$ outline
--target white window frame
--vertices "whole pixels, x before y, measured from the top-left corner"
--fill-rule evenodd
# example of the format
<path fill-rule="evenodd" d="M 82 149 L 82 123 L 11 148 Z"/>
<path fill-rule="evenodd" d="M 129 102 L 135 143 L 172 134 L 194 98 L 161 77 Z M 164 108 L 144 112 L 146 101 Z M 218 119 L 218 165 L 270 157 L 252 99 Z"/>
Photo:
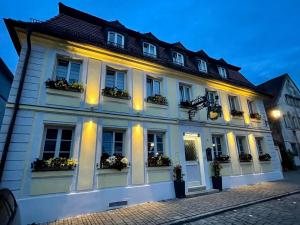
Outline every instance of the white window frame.
<path fill-rule="evenodd" d="M 113 156 L 115 153 L 115 143 L 116 143 L 122 143 L 122 152 L 121 154 L 124 158 L 125 148 L 125 131 L 123 130 L 113 129 L 107 128 L 103 128 L 102 135 L 101 151 L 101 155 L 103 155 L 104 151 L 103 150 L 103 144 L 104 140 L 103 135 L 105 132 L 111 132 L 113 133 L 112 148 L 112 152 L 111 156 Z M 116 133 L 122 133 L 122 142 L 118 141 L 117 142 L 115 141 L 115 137 Z"/>
<path fill-rule="evenodd" d="M 214 96 L 213 97 L 213 102 L 214 103 L 219 103 L 219 100 L 221 99 L 216 100 L 215 97 L 219 95 L 218 94 L 217 91 L 211 90 L 206 90 L 207 95 L 207 99 L 208 101 L 212 102 L 212 101 L 209 100 L 211 100 L 210 95 Z"/>
<path fill-rule="evenodd" d="M 147 74 L 146 79 L 146 96 L 148 97 L 156 95 L 154 93 L 154 82 L 158 82 L 159 84 L 159 94 L 157 95 L 162 95 L 162 79 L 158 78 L 153 78 L 155 77 L 149 76 Z M 151 85 L 151 95 L 148 95 L 148 88 L 147 90 L 148 86 L 148 79 L 152 80 Z"/>
<path fill-rule="evenodd" d="M 121 34 L 117 32 L 113 31 L 108 31 L 107 38 L 107 43 L 111 45 L 113 45 L 117 47 L 124 48 L 124 35 Z M 122 43 L 121 45 L 117 43 L 117 41 L 118 35 L 122 37 Z M 109 39 L 111 33 L 112 34 L 114 35 L 114 40 L 112 43 Z"/>
<path fill-rule="evenodd" d="M 220 76 L 227 79 L 228 78 L 226 69 L 224 67 L 218 66 L 218 71 Z"/>
<path fill-rule="evenodd" d="M 154 156 L 158 155 L 157 154 L 157 135 L 162 135 L 162 143 L 163 149 L 162 154 L 165 155 L 165 132 L 155 131 L 148 131 L 147 134 L 147 156 L 149 155 L 148 146 L 149 141 L 148 140 L 148 135 L 150 134 L 154 135 Z"/>
<path fill-rule="evenodd" d="M 75 131 L 74 127 L 62 126 L 60 126 L 48 125 L 44 127 L 44 131 L 43 135 L 42 146 L 40 153 L 39 159 L 43 159 L 45 143 L 46 141 L 47 130 L 50 129 L 56 129 L 58 130 L 56 142 L 54 154 L 53 158 L 58 158 L 60 153 L 60 152 L 64 153 L 64 151 L 60 151 L 60 146 L 62 139 L 61 140 L 62 134 L 62 130 L 70 130 L 72 131 L 72 135 L 70 147 L 69 158 L 72 158 L 73 153 L 74 135 L 74 131 Z M 50 139 L 53 140 L 55 139 Z"/>
<path fill-rule="evenodd" d="M 261 155 L 265 153 L 263 143 L 264 141 L 263 137 L 255 137 L 256 146 L 258 154 L 259 155 Z"/>
<path fill-rule="evenodd" d="M 208 73 L 207 72 L 207 62 L 204 60 L 200 59 L 198 62 L 198 68 L 200 72 Z"/>
<path fill-rule="evenodd" d="M 240 108 L 238 96 L 228 95 L 228 99 L 230 108 L 230 110 L 240 110 Z M 234 106 L 234 108 L 232 108 L 232 103 Z M 232 101 L 233 99 L 233 103 Z"/>
<path fill-rule="evenodd" d="M 179 88 L 180 102 L 191 101 L 192 97 L 191 95 L 192 93 L 192 86 L 187 84 L 181 83 L 179 83 Z M 184 88 L 183 89 L 183 98 L 182 100 L 181 90 L 180 92 L 180 87 Z M 189 94 L 189 99 L 187 99 L 186 93 L 188 92 Z"/>
<path fill-rule="evenodd" d="M 244 153 L 245 154 L 249 154 L 249 150 L 247 144 L 247 140 L 245 136 L 241 135 L 237 135 L 236 138 L 236 143 L 239 156 L 241 154 L 242 154 L 240 147 L 240 144 L 238 140 L 240 138 L 242 138 L 242 146 Z"/>
<path fill-rule="evenodd" d="M 149 56 L 155 58 L 157 57 L 157 52 L 156 48 L 157 50 L 156 46 L 148 42 L 143 42 L 143 54 L 147 56 Z M 152 47 L 154 48 L 154 52 L 153 55 L 150 51 L 150 48 Z M 148 46 L 148 48 L 145 48 L 145 44 L 149 45 Z"/>
<path fill-rule="evenodd" d="M 106 67 L 105 76 L 105 80 L 104 85 L 106 89 L 107 85 L 106 87 L 107 71 L 109 70 L 114 71 L 114 87 L 117 87 L 117 82 L 119 73 L 124 73 L 124 87 L 123 91 L 127 90 L 127 71 L 123 71 L 115 69 L 110 67 Z M 120 90 L 122 90 L 121 88 Z"/>
<path fill-rule="evenodd" d="M 249 113 L 250 114 L 252 114 L 257 113 L 256 102 L 253 100 L 249 100 L 248 98 L 247 102 Z"/>
<path fill-rule="evenodd" d="M 219 138 L 220 140 L 221 151 L 221 155 L 222 155 L 226 154 L 225 150 L 226 146 L 225 144 L 224 135 L 220 134 L 212 134 L 211 138 L 212 142 L 212 147 L 213 159 L 215 159 L 215 148 L 216 150 L 216 156 L 219 156 L 219 152 L 217 148 L 218 148 L 216 144 L 218 142 L 216 142 L 217 140 L 215 139 Z"/>
<path fill-rule="evenodd" d="M 65 80 L 68 82 L 69 82 L 71 69 L 71 64 L 73 63 L 80 64 L 80 69 L 77 82 L 80 83 L 82 71 L 82 61 L 74 59 L 67 57 L 61 56 L 57 56 L 56 59 L 55 67 L 54 72 L 54 76 L 57 81 L 57 74 L 58 60 L 62 60 L 70 62 L 68 63 L 67 76 Z"/>
<path fill-rule="evenodd" d="M 172 55 L 173 63 L 179 65 L 184 66 L 184 58 L 183 54 L 177 52 L 173 52 Z M 182 59 L 180 62 L 180 58 Z"/>

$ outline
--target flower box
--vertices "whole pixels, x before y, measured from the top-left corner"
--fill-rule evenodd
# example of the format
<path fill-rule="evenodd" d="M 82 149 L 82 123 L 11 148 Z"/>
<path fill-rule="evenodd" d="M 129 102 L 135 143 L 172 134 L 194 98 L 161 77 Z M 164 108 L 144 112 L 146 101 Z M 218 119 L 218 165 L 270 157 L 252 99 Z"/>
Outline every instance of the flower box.
<path fill-rule="evenodd" d="M 179 106 L 182 108 L 189 108 L 187 109 L 193 108 L 192 103 L 191 101 L 184 101 L 179 103 L 181 104 Z"/>
<path fill-rule="evenodd" d="M 217 161 L 221 163 L 230 163 L 230 156 L 228 155 L 218 155 L 216 158 Z"/>
<path fill-rule="evenodd" d="M 235 117 L 242 117 L 244 113 L 243 111 L 233 110 L 231 110 L 231 115 Z"/>
<path fill-rule="evenodd" d="M 65 80 L 54 80 L 48 79 L 45 83 L 47 88 L 54 89 L 62 90 L 64 91 L 79 92 L 83 92 L 84 90 L 83 85 L 77 82 L 69 83 Z"/>
<path fill-rule="evenodd" d="M 161 105 L 168 105 L 168 101 L 167 101 L 166 97 L 160 95 L 157 95 L 153 96 L 148 96 L 146 101 L 150 103 Z"/>
<path fill-rule="evenodd" d="M 253 157 L 252 156 L 252 155 L 248 153 L 243 153 L 245 154 L 240 154 L 239 157 L 240 162 L 252 162 Z"/>
<path fill-rule="evenodd" d="M 128 160 L 127 158 L 122 156 L 123 155 L 114 154 L 113 156 L 109 156 L 109 155 L 105 153 L 101 156 L 100 169 L 115 169 L 120 171 L 125 168 L 127 168 L 128 164 Z"/>
<path fill-rule="evenodd" d="M 51 158 L 47 160 L 43 160 L 37 159 L 32 163 L 32 171 L 59 171 L 74 170 L 74 169 L 76 166 L 76 164 L 74 160 L 73 159 L 61 158 Z"/>
<path fill-rule="evenodd" d="M 261 115 L 258 113 L 251 113 L 250 116 L 251 119 L 261 120 Z"/>
<path fill-rule="evenodd" d="M 170 161 L 169 157 L 161 155 L 157 155 L 159 156 L 148 156 L 148 167 L 169 167 L 171 164 L 171 159 Z"/>
<path fill-rule="evenodd" d="M 259 161 L 271 161 L 271 156 L 267 153 L 259 155 Z"/>
<path fill-rule="evenodd" d="M 115 87 L 114 88 L 106 87 L 103 89 L 102 90 L 102 95 L 105 96 L 115 98 L 124 99 L 128 100 L 132 98 L 130 97 L 128 92 L 124 90 L 121 90 Z"/>

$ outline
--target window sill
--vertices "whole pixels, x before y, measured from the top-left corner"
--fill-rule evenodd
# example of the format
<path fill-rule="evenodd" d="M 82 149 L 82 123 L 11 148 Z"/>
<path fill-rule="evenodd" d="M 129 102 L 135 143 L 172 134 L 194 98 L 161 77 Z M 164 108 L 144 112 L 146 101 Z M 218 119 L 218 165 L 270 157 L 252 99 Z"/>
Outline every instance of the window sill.
<path fill-rule="evenodd" d="M 146 102 L 147 106 L 153 108 L 168 109 L 168 105 L 164 105 L 151 102 L 150 102 L 146 100 Z"/>
<path fill-rule="evenodd" d="M 231 115 L 232 119 L 235 120 L 244 120 L 244 117 L 242 116 L 235 116 Z"/>
<path fill-rule="evenodd" d="M 74 173 L 74 170 L 41 170 L 37 171 L 32 171 L 32 178 L 44 178 L 61 177 L 72 177 Z"/>
<path fill-rule="evenodd" d="M 252 165 L 253 163 L 253 161 L 248 162 L 250 161 L 240 161 L 239 160 L 240 164 L 245 165 Z"/>
<path fill-rule="evenodd" d="M 128 173 L 129 169 L 128 167 L 126 168 L 125 168 L 120 171 L 116 169 L 107 169 L 97 168 L 97 174 L 117 174 L 124 173 Z"/>
<path fill-rule="evenodd" d="M 80 98 L 82 93 L 81 92 L 66 90 L 54 89 L 50 88 L 46 88 L 46 93 L 51 95 L 55 95 L 64 96 L 75 98 Z"/>
<path fill-rule="evenodd" d="M 231 161 L 217 161 L 221 164 L 231 164 Z"/>
<path fill-rule="evenodd" d="M 271 160 L 267 161 L 263 161 L 259 160 L 260 163 L 263 164 L 269 164 L 273 161 Z"/>
<path fill-rule="evenodd" d="M 151 171 L 164 170 L 170 170 L 173 168 L 170 166 L 158 166 L 156 167 L 146 167 L 147 169 L 147 171 Z"/>
<path fill-rule="evenodd" d="M 103 95 L 104 102 L 114 102 L 123 104 L 126 103 L 132 99 L 130 98 L 125 98 L 115 97 L 113 96 Z"/>

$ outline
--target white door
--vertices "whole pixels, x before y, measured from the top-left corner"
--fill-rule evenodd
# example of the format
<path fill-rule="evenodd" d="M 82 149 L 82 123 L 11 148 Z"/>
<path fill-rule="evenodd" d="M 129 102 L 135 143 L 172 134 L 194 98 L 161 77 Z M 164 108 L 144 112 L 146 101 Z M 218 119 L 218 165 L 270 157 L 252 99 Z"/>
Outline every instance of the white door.
<path fill-rule="evenodd" d="M 197 187 L 201 186 L 201 178 L 198 153 L 197 149 L 201 146 L 197 146 L 198 141 L 195 140 L 197 139 L 184 138 L 185 162 L 186 160 L 186 178 L 187 186 L 188 188 L 193 187 Z"/>

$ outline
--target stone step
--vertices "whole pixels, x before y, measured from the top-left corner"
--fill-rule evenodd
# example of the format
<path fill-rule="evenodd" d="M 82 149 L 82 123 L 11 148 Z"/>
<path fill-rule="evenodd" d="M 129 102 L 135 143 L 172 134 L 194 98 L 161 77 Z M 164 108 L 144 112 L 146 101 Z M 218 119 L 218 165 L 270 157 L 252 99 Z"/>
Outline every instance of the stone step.
<path fill-rule="evenodd" d="M 188 188 L 188 192 L 196 192 L 206 190 L 206 186 L 196 186 L 194 187 L 190 187 Z"/>
<path fill-rule="evenodd" d="M 209 189 L 211 190 L 207 190 L 197 191 L 189 192 L 186 194 L 186 198 L 191 198 L 200 196 L 212 194 L 217 193 L 220 191 L 217 189 Z"/>

